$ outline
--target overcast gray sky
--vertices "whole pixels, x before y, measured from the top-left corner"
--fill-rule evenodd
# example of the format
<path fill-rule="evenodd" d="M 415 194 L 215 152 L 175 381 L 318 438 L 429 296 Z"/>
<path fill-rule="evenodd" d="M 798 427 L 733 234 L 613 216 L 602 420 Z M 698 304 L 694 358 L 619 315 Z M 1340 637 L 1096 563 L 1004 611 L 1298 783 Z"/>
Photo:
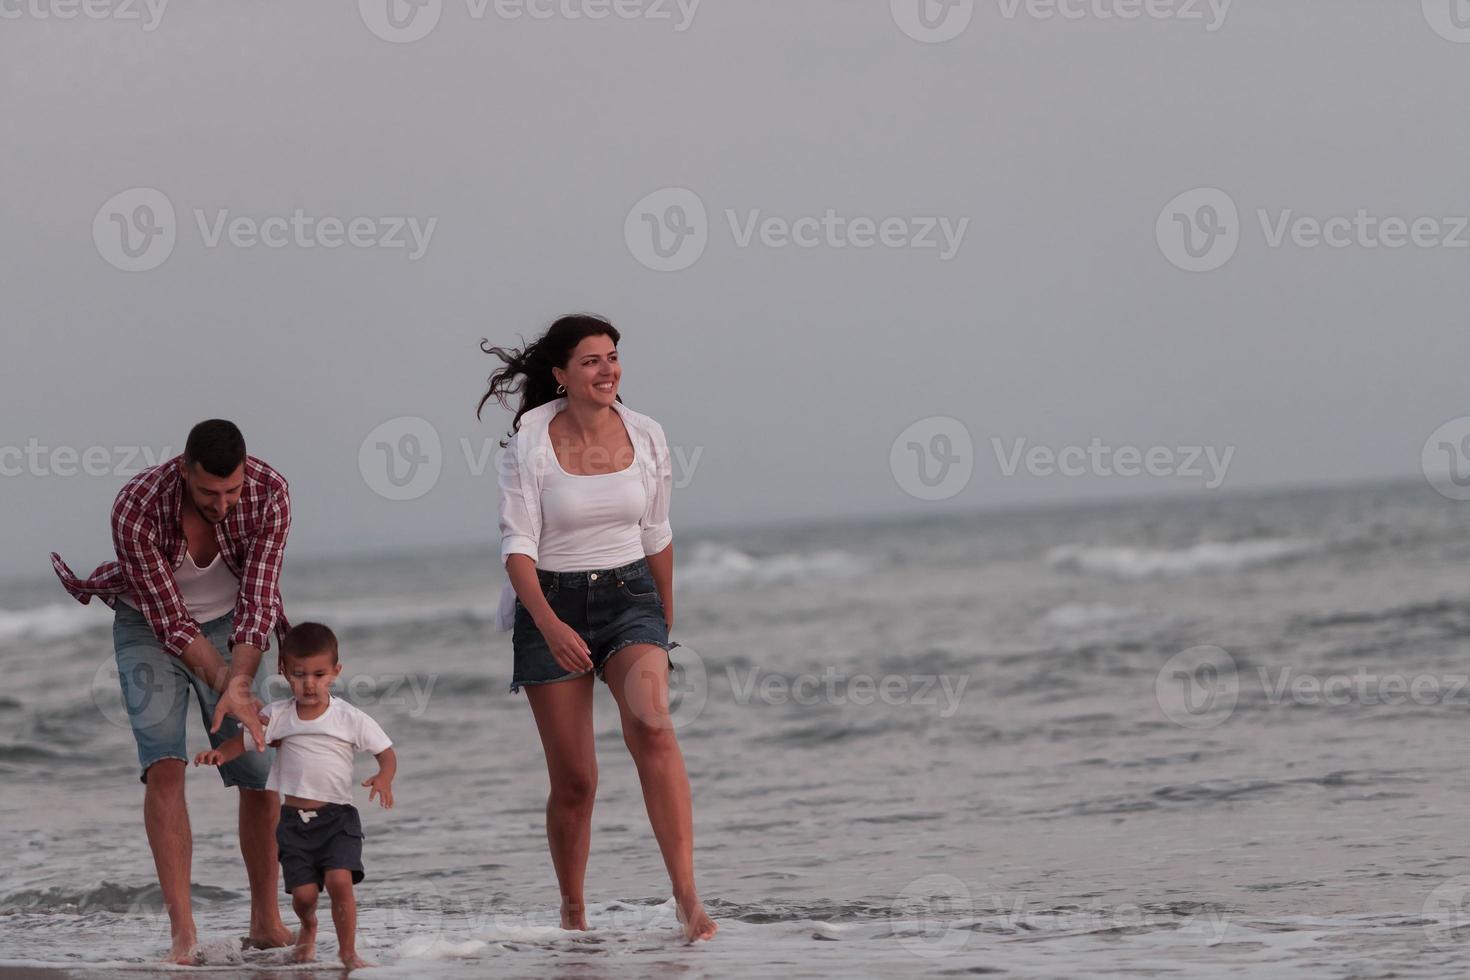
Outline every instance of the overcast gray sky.
<path fill-rule="evenodd" d="M 689 461 L 673 504 L 675 526 L 867 513 L 914 513 L 1131 494 L 1193 493 L 1418 474 L 1425 439 L 1466 410 L 1470 288 L 1463 107 L 1470 34 L 1431 0 L 1241 0 L 1223 10 L 1202 0 L 1062 0 L 1065 18 L 1044 0 L 930 4 L 924 21 L 909 0 L 573 0 L 499 0 L 444 0 L 386 15 L 385 1 L 148 6 L 104 1 L 71 20 L 66 0 L 3 0 L 0 59 L 6 188 L 0 207 L 7 355 L 0 363 L 4 573 L 43 571 L 53 547 L 80 569 L 111 556 L 106 520 L 125 446 L 179 449 L 193 421 L 228 416 L 294 486 L 293 555 L 448 542 L 498 547 L 493 468 L 475 475 L 475 458 L 508 427 L 510 412 L 472 413 L 493 363 L 476 345 L 529 338 L 563 311 L 596 310 L 623 329 L 624 402 L 659 419 Z M 1217 489 L 1204 477 L 1006 471 L 1003 447 L 1234 448 Z M 373 429 L 401 416 L 426 419 L 441 442 L 438 480 L 408 501 L 376 493 L 358 452 Z M 958 457 L 964 451 L 940 418 L 958 419 L 971 440 L 970 476 L 924 498 L 895 473 L 895 439 L 918 422 L 916 444 Z M 104 475 L 73 475 L 55 447 L 105 447 Z M 1301 219 L 1359 218 L 1317 247 Z M 1389 249 L 1395 225 L 1427 217 L 1414 242 Z M 768 217 L 797 224 L 798 247 Z M 1168 234 L 1194 235 L 1195 257 Z"/>

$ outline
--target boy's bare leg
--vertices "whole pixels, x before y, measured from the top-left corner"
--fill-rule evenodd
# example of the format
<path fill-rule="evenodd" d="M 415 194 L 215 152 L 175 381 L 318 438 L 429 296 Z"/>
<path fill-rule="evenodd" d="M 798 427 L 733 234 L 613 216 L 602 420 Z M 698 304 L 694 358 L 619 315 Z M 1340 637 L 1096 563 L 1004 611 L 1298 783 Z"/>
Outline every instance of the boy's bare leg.
<path fill-rule="evenodd" d="M 165 907 L 170 919 L 172 943 L 166 962 L 184 965 L 197 965 L 197 933 L 192 915 L 190 881 L 192 858 L 192 836 L 184 789 L 186 762 L 178 759 L 162 759 L 150 766 L 146 773 L 144 808 L 145 829 L 153 856 Z"/>
<path fill-rule="evenodd" d="M 244 945 L 251 948 L 276 948 L 290 945 L 296 939 L 282 920 L 276 896 L 279 878 L 278 858 L 275 834 L 280 808 L 279 796 L 276 792 L 241 788 L 239 792 L 239 825 L 240 845 L 251 890 L 251 914 L 249 934 Z"/>
<path fill-rule="evenodd" d="M 316 907 L 319 895 L 319 888 L 315 883 L 298 886 L 292 893 L 293 907 L 300 921 L 295 948 L 291 957 L 292 961 L 302 963 L 314 961 L 316 950 L 315 944 L 317 929 Z"/>
<path fill-rule="evenodd" d="M 348 969 L 376 966 L 360 957 L 355 948 L 356 907 L 351 872 L 343 869 L 332 869 L 325 872 L 326 889 L 330 897 L 332 913 L 339 946 L 339 957 L 344 967 Z"/>

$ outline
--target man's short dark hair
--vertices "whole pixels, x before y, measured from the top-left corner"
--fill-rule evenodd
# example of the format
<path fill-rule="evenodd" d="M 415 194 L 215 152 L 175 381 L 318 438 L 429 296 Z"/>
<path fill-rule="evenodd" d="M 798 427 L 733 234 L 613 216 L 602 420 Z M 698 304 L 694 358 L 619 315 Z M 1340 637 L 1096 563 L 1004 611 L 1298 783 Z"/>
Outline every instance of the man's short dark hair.
<path fill-rule="evenodd" d="M 184 452 L 184 461 L 187 466 L 198 464 L 207 472 L 217 477 L 227 477 L 234 473 L 244 462 L 246 455 L 245 439 L 235 423 L 221 419 L 211 419 L 199 423 L 192 428 L 187 439 Z"/>
<path fill-rule="evenodd" d="M 330 651 L 334 665 L 338 662 L 338 645 L 336 636 L 330 628 L 318 622 L 303 622 L 291 627 L 282 641 L 281 652 L 283 659 L 301 659 Z"/>

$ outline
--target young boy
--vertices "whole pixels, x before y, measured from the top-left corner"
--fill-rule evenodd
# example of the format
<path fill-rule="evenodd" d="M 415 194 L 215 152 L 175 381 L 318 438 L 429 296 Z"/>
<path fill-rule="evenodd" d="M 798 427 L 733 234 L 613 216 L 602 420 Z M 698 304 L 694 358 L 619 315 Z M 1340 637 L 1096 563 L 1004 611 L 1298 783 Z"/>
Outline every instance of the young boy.
<path fill-rule="evenodd" d="M 306 622 L 292 627 L 281 643 L 282 668 L 294 697 L 269 704 L 261 712 L 266 742 L 277 749 L 266 787 L 284 795 L 276 836 L 286 891 L 290 893 L 301 924 L 293 959 L 305 963 L 315 959 L 316 907 L 320 890 L 324 885 L 330 897 L 342 964 L 349 969 L 376 965 L 363 960 L 355 951 L 356 910 L 353 886 L 365 878 L 361 857 L 362 827 L 357 809 L 351 804 L 354 752 L 370 752 L 378 759 L 379 771 L 361 784 L 370 788 L 369 803 L 377 795 L 381 806 L 391 809 L 396 760 L 389 738 L 372 718 L 343 699 L 331 697 L 329 687 L 342 671 L 335 634 L 323 624 Z M 198 753 L 194 765 L 223 765 L 245 752 L 244 731 L 215 750 Z"/>

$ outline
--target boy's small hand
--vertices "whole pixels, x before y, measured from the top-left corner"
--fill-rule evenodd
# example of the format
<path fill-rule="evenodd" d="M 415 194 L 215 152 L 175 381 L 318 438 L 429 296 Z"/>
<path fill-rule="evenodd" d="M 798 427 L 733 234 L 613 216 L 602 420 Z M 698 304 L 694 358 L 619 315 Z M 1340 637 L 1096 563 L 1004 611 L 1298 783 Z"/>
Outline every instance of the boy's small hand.
<path fill-rule="evenodd" d="M 381 796 L 380 805 L 385 808 L 393 808 L 393 799 L 391 787 L 391 779 L 385 777 L 381 772 L 363 781 L 362 786 L 370 788 L 369 803 L 373 800 L 375 795 Z"/>
<path fill-rule="evenodd" d="M 194 760 L 194 765 L 198 766 L 203 765 L 218 766 L 223 764 L 223 753 L 218 750 L 206 750 L 197 754 Z"/>

